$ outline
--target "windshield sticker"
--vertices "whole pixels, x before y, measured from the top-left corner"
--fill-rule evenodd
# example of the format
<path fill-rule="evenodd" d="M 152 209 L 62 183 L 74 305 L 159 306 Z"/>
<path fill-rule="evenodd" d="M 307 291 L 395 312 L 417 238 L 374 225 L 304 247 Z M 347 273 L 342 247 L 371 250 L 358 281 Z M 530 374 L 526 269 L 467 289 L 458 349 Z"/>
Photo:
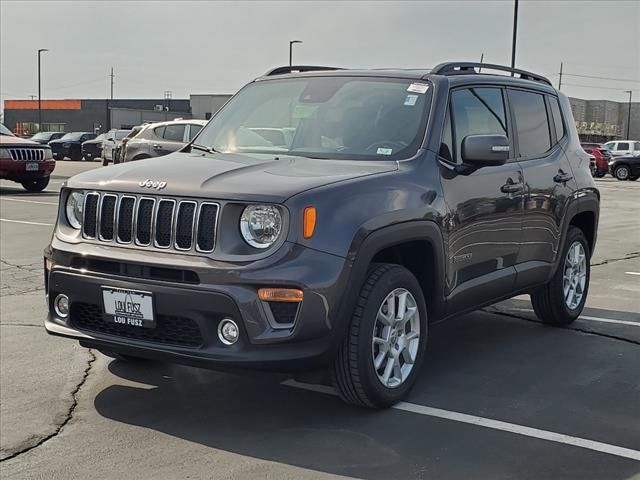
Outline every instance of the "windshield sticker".
<path fill-rule="evenodd" d="M 405 106 L 413 106 L 415 105 L 418 98 L 418 97 L 419 96 L 410 94 L 406 96 L 404 103 Z"/>
<path fill-rule="evenodd" d="M 408 92 L 411 92 L 423 94 L 427 91 L 429 87 L 427 84 L 417 83 L 411 83 L 407 89 Z"/>
<path fill-rule="evenodd" d="M 293 113 L 293 118 L 300 119 L 308 118 L 312 116 L 316 111 L 319 105 L 309 105 L 299 104 L 294 107 Z"/>
<path fill-rule="evenodd" d="M 382 155 L 391 155 L 392 153 L 392 149 L 390 148 L 378 148 L 377 150 L 377 154 Z"/>

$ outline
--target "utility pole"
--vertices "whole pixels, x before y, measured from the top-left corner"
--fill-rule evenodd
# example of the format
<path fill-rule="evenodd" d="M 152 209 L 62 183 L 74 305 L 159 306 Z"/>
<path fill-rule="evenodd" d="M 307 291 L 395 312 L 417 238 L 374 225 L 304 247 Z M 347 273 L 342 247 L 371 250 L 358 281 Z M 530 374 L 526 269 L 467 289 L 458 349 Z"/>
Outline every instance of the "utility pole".
<path fill-rule="evenodd" d="M 624 92 L 629 94 L 628 109 L 628 115 L 627 126 L 626 139 L 630 139 L 630 126 L 631 116 L 632 96 L 632 90 L 628 90 Z"/>
<path fill-rule="evenodd" d="M 289 66 L 292 66 L 292 56 L 293 44 L 299 43 L 303 43 L 302 41 L 296 40 L 292 40 L 294 41 L 289 41 Z"/>
<path fill-rule="evenodd" d="M 30 99 L 31 100 L 33 100 L 38 97 L 35 95 L 29 95 Z"/>
<path fill-rule="evenodd" d="M 111 77 L 110 84 L 110 100 L 113 100 L 114 79 L 114 70 L 112 66 L 110 76 Z"/>
<path fill-rule="evenodd" d="M 42 131 L 41 130 L 41 53 L 49 50 L 45 49 L 38 49 L 37 54 L 38 52 L 38 132 Z"/>
<path fill-rule="evenodd" d="M 561 62 L 560 67 L 559 78 L 558 89 L 560 92 L 562 84 L 563 66 L 563 62 Z"/>
<path fill-rule="evenodd" d="M 519 0 L 515 0 L 514 10 L 513 23 L 512 45 L 511 60 L 511 68 L 515 68 L 516 45 L 517 33 L 518 8 Z M 514 76 L 513 71 L 510 76 Z"/>

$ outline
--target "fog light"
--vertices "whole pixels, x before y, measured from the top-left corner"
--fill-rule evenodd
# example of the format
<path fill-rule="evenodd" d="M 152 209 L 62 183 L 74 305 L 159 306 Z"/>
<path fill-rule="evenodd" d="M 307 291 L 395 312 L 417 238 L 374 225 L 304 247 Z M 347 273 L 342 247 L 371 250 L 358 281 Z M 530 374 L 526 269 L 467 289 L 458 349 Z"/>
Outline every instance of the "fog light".
<path fill-rule="evenodd" d="M 238 340 L 239 336 L 239 329 L 237 325 L 233 320 L 229 319 L 223 319 L 218 326 L 218 336 L 221 342 L 227 345 L 232 345 Z"/>
<path fill-rule="evenodd" d="M 69 314 L 69 299 L 65 294 L 60 294 L 55 297 L 54 303 L 54 309 L 57 315 L 61 318 L 67 318 Z"/>

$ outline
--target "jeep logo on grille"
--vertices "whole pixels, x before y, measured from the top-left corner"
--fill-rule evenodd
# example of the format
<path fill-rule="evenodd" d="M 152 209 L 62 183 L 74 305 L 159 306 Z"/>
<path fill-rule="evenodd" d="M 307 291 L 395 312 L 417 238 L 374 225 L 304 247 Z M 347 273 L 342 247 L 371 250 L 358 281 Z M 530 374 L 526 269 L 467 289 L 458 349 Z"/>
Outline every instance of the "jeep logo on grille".
<path fill-rule="evenodd" d="M 167 182 L 165 181 L 153 181 L 147 178 L 147 179 L 139 182 L 138 184 L 140 187 L 147 188 L 153 188 L 159 190 L 160 190 L 166 187 Z"/>

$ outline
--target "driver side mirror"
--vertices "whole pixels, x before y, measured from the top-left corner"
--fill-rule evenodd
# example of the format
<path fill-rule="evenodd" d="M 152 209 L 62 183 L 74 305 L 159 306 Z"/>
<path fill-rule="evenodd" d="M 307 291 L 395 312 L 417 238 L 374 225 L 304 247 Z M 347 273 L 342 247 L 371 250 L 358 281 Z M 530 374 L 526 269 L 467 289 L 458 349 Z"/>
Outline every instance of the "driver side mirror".
<path fill-rule="evenodd" d="M 486 166 L 495 166 L 504 164 L 509 157 L 510 149 L 509 139 L 503 135 L 469 135 L 463 139 L 461 147 L 461 154 L 462 160 L 465 164 L 479 168 Z"/>

